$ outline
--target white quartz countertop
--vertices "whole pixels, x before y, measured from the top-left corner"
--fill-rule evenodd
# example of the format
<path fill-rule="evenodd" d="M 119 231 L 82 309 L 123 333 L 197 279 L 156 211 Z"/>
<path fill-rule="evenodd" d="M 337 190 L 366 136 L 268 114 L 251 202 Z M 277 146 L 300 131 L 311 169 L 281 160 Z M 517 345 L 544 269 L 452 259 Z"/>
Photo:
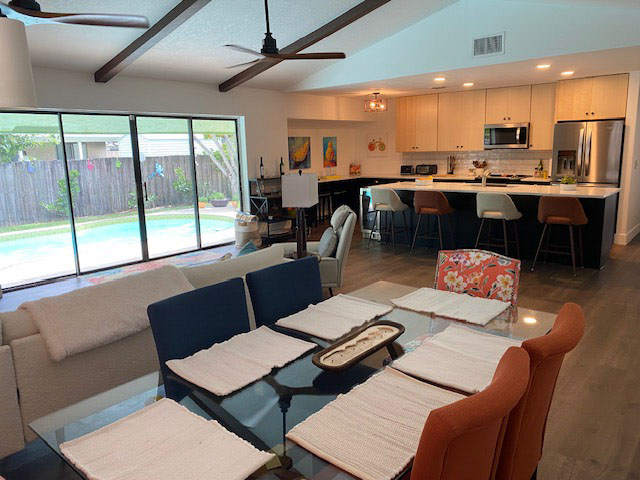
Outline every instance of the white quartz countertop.
<path fill-rule="evenodd" d="M 575 191 L 563 191 L 559 185 L 524 185 L 512 184 L 502 187 L 491 186 L 490 184 L 485 187 L 478 183 L 474 184 L 469 184 L 458 182 L 436 182 L 431 185 L 425 186 L 419 186 L 414 182 L 396 182 L 383 185 L 374 185 L 369 188 L 415 191 L 432 190 L 445 192 L 466 193 L 475 193 L 480 192 L 503 193 L 514 195 L 549 196 L 565 196 L 581 198 L 598 198 L 603 199 L 618 193 L 621 189 L 610 187 L 600 187 L 578 186 Z"/>

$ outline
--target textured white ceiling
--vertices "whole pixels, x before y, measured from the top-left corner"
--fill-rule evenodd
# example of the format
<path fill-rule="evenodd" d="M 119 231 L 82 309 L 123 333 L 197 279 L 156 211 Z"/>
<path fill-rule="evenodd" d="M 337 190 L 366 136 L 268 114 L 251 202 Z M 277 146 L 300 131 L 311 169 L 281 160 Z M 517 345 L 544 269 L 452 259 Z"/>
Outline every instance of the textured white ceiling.
<path fill-rule="evenodd" d="M 224 48 L 223 44 L 234 43 L 259 50 L 265 31 L 263 0 L 214 0 L 122 72 L 123 75 L 209 83 L 216 85 L 242 70 L 225 68 L 231 65 L 252 60 L 251 56 Z M 28 34 L 32 63 L 37 66 L 89 72 L 94 72 L 141 34 L 140 30 L 98 27 L 39 25 L 28 27 Z M 384 6 L 310 48 L 306 52 L 331 51 L 343 51 L 349 55 L 403 29 L 407 26 L 455 2 L 457 0 L 393 0 Z M 357 4 L 362 0 L 269 0 L 271 29 L 279 47 L 283 47 L 323 25 Z M 87 12 L 146 14 L 152 25 L 177 4 L 180 0 L 149 0 L 142 2 L 127 0 L 40 0 L 43 10 L 66 12 Z M 283 62 L 247 83 L 246 86 L 284 90 L 335 61 L 293 61 Z"/>

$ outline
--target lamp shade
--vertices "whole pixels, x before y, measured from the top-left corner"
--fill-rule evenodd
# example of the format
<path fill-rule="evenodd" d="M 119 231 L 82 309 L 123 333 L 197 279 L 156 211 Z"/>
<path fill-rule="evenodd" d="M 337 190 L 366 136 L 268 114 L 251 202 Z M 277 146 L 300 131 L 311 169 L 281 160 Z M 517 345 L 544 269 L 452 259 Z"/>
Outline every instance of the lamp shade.
<path fill-rule="evenodd" d="M 0 108 L 23 107 L 36 107 L 36 98 L 31 64 L 30 59 L 25 26 L 22 22 L 4 17 L 0 17 Z"/>
<path fill-rule="evenodd" d="M 315 174 L 295 174 L 282 176 L 282 206 L 286 208 L 308 208 L 318 203 L 318 176 Z"/>

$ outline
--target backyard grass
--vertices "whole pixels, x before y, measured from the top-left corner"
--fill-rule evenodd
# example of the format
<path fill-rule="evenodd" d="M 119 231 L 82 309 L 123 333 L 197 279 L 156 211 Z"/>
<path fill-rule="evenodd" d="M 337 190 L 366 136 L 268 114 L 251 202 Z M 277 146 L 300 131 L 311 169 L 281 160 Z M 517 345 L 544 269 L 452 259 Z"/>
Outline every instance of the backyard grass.
<path fill-rule="evenodd" d="M 0 228 L 0 242 L 11 241 L 48 235 L 63 234 L 70 231 L 70 225 L 68 220 L 62 220 L 50 222 L 29 224 L 25 225 L 4 227 Z M 76 218 L 75 223 L 77 231 L 117 224 L 135 222 L 139 221 L 136 212 L 123 212 L 98 216 L 92 216 Z M 189 219 L 194 219 L 194 215 L 188 214 L 177 214 L 161 213 L 175 211 L 175 208 L 159 208 L 153 210 L 152 220 Z M 230 223 L 230 229 L 233 224 L 233 218 L 219 215 L 200 213 L 200 218 L 206 220 L 216 220 Z M 1 235 L 6 233 L 13 233 L 8 235 Z"/>

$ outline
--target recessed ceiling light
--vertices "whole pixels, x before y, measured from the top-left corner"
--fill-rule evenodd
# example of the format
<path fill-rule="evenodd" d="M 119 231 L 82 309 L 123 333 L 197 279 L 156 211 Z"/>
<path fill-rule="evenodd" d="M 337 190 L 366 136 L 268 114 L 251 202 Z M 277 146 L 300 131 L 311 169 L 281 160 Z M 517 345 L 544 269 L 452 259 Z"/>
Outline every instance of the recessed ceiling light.
<path fill-rule="evenodd" d="M 475 84 L 472 82 L 467 82 L 462 84 L 464 85 L 462 86 L 467 87 L 471 87 Z"/>
<path fill-rule="evenodd" d="M 549 64 L 539 64 L 541 65 L 537 65 L 536 68 L 542 70 L 550 68 L 551 65 Z"/>
<path fill-rule="evenodd" d="M 561 72 L 561 75 L 565 76 L 569 76 L 574 74 L 574 71 L 563 71 L 565 72 Z"/>
<path fill-rule="evenodd" d="M 535 324 L 537 323 L 537 319 L 533 317 L 524 317 L 523 319 L 524 323 L 529 324 Z"/>
<path fill-rule="evenodd" d="M 433 81 L 442 82 L 446 80 L 446 78 L 444 77 L 437 77 L 433 79 L 435 80 Z"/>

